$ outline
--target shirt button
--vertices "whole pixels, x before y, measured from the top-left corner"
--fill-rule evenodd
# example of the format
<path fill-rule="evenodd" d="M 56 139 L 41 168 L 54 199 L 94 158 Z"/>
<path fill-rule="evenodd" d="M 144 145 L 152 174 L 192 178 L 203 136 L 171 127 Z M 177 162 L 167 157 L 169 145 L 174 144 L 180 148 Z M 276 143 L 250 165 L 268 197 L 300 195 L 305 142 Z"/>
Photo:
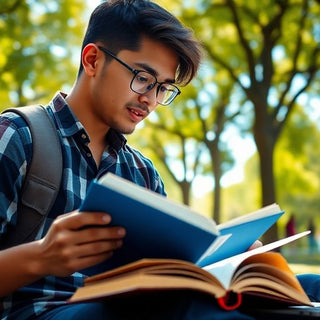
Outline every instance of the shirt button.
<path fill-rule="evenodd" d="M 86 139 L 86 134 L 82 133 L 84 134 L 81 135 L 82 139 Z"/>
<path fill-rule="evenodd" d="M 92 156 L 91 153 L 88 152 L 87 155 L 87 157 L 91 158 L 90 157 Z"/>

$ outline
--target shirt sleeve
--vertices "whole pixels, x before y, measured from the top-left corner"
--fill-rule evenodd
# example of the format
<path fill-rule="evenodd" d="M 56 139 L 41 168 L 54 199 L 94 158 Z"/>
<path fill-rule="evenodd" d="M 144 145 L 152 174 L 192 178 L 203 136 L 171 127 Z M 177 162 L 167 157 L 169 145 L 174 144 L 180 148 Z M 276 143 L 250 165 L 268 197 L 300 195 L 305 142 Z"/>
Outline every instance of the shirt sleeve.
<path fill-rule="evenodd" d="M 136 149 L 131 147 L 127 143 L 121 153 L 120 151 L 119 158 L 119 163 L 118 170 L 113 172 L 116 174 L 130 180 L 136 184 L 151 190 L 160 194 L 166 196 L 164 185 L 159 173 L 155 167 L 150 159 L 144 156 L 141 152 Z M 120 164 L 124 164 L 123 166 Z"/>
<path fill-rule="evenodd" d="M 154 191 L 162 195 L 167 196 L 164 185 L 164 183 L 159 174 L 157 170 L 154 167 L 154 180 L 153 178 L 154 184 L 154 188 L 153 186 Z"/>
<path fill-rule="evenodd" d="M 13 113 L 8 113 L 0 116 L 0 236 L 6 232 L 8 224 L 14 225 L 16 222 L 19 197 L 26 173 L 27 167 L 30 162 L 32 154 L 32 144 L 30 131 L 25 122 L 21 117 Z"/>

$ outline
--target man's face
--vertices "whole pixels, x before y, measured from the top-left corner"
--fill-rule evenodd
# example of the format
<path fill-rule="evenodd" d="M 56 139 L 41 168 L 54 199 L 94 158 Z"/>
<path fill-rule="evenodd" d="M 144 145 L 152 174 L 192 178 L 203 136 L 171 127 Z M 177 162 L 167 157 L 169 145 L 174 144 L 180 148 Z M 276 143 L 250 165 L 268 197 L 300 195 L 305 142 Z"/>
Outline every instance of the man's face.
<path fill-rule="evenodd" d="M 98 53 L 98 59 L 104 59 L 97 70 L 97 74 L 92 80 L 91 84 L 92 92 L 92 103 L 91 108 L 96 117 L 96 121 L 102 122 L 109 128 L 113 128 L 125 134 L 132 133 L 138 123 L 148 116 L 157 106 L 156 95 L 158 85 L 156 84 L 154 88 L 145 94 L 137 94 L 130 89 L 130 84 L 134 74 L 120 63 L 114 59 L 107 63 L 105 54 L 100 50 Z M 160 43 L 144 38 L 142 41 L 139 51 L 122 50 L 118 53 L 117 57 L 134 69 L 147 71 L 156 76 L 158 82 L 162 82 L 166 81 L 170 82 L 174 81 L 177 67 L 178 67 L 178 58 L 174 51 Z"/>

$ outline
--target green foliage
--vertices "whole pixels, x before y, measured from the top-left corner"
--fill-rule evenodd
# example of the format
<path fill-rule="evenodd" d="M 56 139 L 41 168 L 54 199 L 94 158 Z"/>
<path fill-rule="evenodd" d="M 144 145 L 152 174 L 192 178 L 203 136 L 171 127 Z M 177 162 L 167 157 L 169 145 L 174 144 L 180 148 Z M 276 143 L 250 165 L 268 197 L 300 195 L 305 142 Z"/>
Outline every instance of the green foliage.
<path fill-rule="evenodd" d="M 313 217 L 318 218 L 315 214 L 320 208 L 319 192 L 320 188 L 320 170 L 319 166 L 320 152 L 319 139 L 320 141 L 320 133 L 315 123 L 310 122 L 303 109 L 299 108 L 294 117 L 291 118 L 283 133 L 278 145 L 275 159 L 278 197 L 280 203 L 284 203 L 287 211 L 296 213 L 298 226 L 305 226 L 309 218 Z M 316 221 L 320 224 L 320 219 Z"/>
<path fill-rule="evenodd" d="M 73 56 L 80 51 L 81 41 L 83 30 L 83 16 L 85 8 L 85 2 L 78 0 L 61 0 L 57 1 L 43 0 L 31 0 L 29 1 L 15 1 L 7 2 L 0 14 L 0 45 L 1 49 L 0 56 L 0 104 L 2 108 L 9 106 L 21 105 L 33 102 L 47 102 L 55 92 L 63 86 L 70 87 L 75 78 L 77 68 Z"/>

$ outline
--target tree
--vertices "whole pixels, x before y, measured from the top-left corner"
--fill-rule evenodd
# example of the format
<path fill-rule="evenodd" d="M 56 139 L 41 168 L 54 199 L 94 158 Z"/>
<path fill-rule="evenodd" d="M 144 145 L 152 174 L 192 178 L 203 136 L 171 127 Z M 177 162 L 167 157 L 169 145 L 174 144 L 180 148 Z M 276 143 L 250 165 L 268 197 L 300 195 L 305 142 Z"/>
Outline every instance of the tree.
<path fill-rule="evenodd" d="M 301 94 L 313 90 L 320 66 L 319 24 L 320 6 L 315 1 L 305 0 L 263 0 L 259 1 L 253 0 L 242 1 L 238 0 L 223 0 L 217 1 L 203 0 L 197 2 L 196 9 L 188 4 L 182 5 L 181 18 L 194 29 L 199 39 L 202 39 L 210 60 L 219 68 L 225 70 L 234 83 L 239 96 L 239 107 L 251 106 L 254 114 L 252 125 L 252 130 L 259 156 L 262 197 L 262 205 L 266 205 L 276 201 L 276 189 L 274 167 L 274 152 L 276 144 L 283 129 L 294 109 Z M 274 227 L 267 237 L 267 241 L 277 239 L 277 231 Z"/>
<path fill-rule="evenodd" d="M 298 106 L 295 112 L 290 118 L 279 139 L 275 152 L 275 178 L 277 191 L 277 199 L 281 206 L 285 209 L 286 213 L 279 221 L 279 232 L 284 236 L 284 226 L 290 213 L 296 213 L 296 220 L 299 231 L 305 231 L 309 217 L 315 218 L 315 222 L 319 225 L 320 221 L 316 214 L 319 210 L 320 206 L 319 194 L 320 186 L 320 170 L 319 166 L 320 150 L 319 139 L 320 141 L 320 131 L 315 121 L 310 121 L 309 115 L 306 115 L 303 107 Z M 224 202 L 228 203 L 228 216 L 224 218 L 228 220 L 237 216 L 242 213 L 251 211 L 255 209 L 252 205 L 261 195 L 258 191 L 259 174 L 258 165 L 258 155 L 256 152 L 247 162 L 245 166 L 245 179 L 239 184 L 230 186 L 223 192 L 224 196 Z"/>
<path fill-rule="evenodd" d="M 7 106 L 18 106 L 34 102 L 45 101 L 56 91 L 64 85 L 71 85 L 73 81 L 70 76 L 76 74 L 75 61 L 71 58 L 74 54 L 74 46 L 80 47 L 80 41 L 83 30 L 83 24 L 82 19 L 85 7 L 84 2 L 79 0 L 62 0 L 58 1 L 48 0 L 37 1 L 33 0 L 27 1 L 13 1 L 8 1 L 0 10 L 0 104 L 3 108 Z"/>

